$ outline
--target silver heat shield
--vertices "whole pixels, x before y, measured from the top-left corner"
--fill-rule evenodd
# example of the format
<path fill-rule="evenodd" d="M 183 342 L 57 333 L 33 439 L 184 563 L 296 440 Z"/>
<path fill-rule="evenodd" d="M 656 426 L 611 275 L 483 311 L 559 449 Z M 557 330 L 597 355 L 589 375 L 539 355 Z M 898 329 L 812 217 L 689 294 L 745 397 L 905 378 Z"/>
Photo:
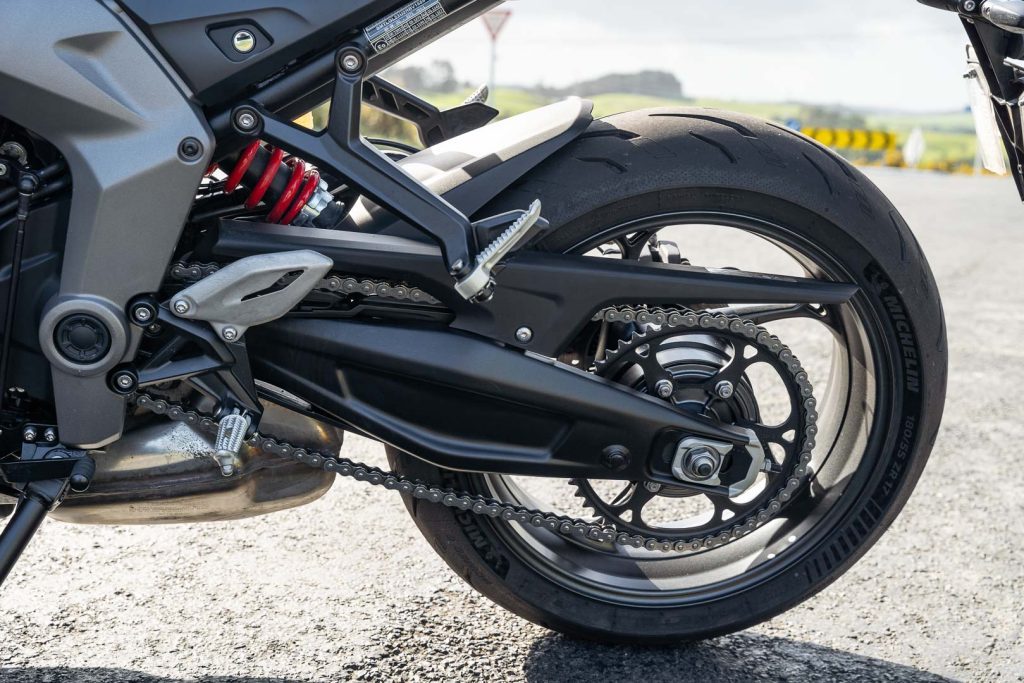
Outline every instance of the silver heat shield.
<path fill-rule="evenodd" d="M 104 451 L 93 454 L 98 469 L 88 492 L 69 496 L 50 516 L 65 522 L 88 524 L 157 524 L 232 520 L 269 513 L 310 503 L 327 493 L 336 475 L 243 446 L 238 457 L 241 464 L 235 476 L 224 477 L 212 453 L 212 439 L 194 432 L 188 426 L 150 415 L 146 420 Z M 338 454 L 344 436 L 341 431 L 275 405 L 266 403 L 261 428 L 265 433 L 327 453 Z"/>

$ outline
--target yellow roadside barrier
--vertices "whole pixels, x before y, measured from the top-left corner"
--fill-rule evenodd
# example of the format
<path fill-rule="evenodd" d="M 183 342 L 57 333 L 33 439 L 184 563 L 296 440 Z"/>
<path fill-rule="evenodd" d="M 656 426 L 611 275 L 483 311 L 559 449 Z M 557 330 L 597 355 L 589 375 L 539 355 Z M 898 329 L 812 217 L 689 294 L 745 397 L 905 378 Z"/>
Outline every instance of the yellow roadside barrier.
<path fill-rule="evenodd" d="M 853 129 L 802 128 L 800 132 L 824 145 L 835 149 L 846 150 L 882 152 L 895 149 L 897 145 L 897 134 L 884 131 Z"/>

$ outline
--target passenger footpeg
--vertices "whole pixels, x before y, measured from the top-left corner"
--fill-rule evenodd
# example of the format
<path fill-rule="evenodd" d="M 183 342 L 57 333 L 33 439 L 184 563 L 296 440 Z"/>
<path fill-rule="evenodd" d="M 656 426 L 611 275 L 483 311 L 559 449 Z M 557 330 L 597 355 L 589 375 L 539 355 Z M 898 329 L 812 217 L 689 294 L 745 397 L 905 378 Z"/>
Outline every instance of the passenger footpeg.
<path fill-rule="evenodd" d="M 215 457 L 221 468 L 221 473 L 226 477 L 234 476 L 240 465 L 239 453 L 251 423 L 251 418 L 247 415 L 236 412 L 226 416 L 219 422 L 218 431 L 214 446 L 216 450 Z"/>
<path fill-rule="evenodd" d="M 486 301 L 492 294 L 494 283 L 492 272 L 501 260 L 524 244 L 541 217 L 541 201 L 535 200 L 528 210 L 520 215 L 509 227 L 478 255 L 471 273 L 457 282 L 455 289 L 465 299 L 471 301 Z"/>

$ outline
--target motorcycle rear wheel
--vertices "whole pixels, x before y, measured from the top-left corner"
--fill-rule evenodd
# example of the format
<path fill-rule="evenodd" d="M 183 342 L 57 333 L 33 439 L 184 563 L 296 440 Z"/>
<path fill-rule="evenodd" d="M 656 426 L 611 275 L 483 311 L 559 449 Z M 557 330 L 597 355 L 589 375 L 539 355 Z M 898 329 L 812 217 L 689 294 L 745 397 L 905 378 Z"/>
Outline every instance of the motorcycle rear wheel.
<path fill-rule="evenodd" d="M 737 541 L 686 557 L 622 548 L 592 548 L 548 532 L 406 498 L 406 504 L 421 532 L 446 562 L 476 590 L 524 618 L 567 635 L 614 643 L 664 644 L 700 639 L 746 628 L 784 612 L 826 587 L 857 561 L 881 536 L 907 501 L 931 451 L 943 410 L 947 366 L 944 324 L 937 286 L 919 246 L 895 208 L 865 176 L 827 149 L 782 127 L 745 116 L 703 109 L 666 109 L 627 113 L 594 123 L 590 131 L 482 211 L 489 215 L 541 199 L 553 229 L 540 248 L 557 252 L 594 254 L 604 244 L 627 246 L 639 235 L 720 230 L 732 236 L 745 235 L 792 259 L 805 276 L 854 282 L 862 288 L 851 303 L 830 311 L 832 352 L 827 368 L 810 377 L 826 393 L 817 396 L 823 425 L 815 452 L 813 480 L 774 522 Z M 525 478 L 449 472 L 392 449 L 388 452 L 392 466 L 404 476 L 546 508 Z M 721 245 L 718 236 L 703 240 L 713 249 Z M 698 265 L 734 266 L 739 264 L 694 262 Z M 686 257 L 690 242 L 678 244 Z M 798 352 L 807 367 L 814 362 Z"/>

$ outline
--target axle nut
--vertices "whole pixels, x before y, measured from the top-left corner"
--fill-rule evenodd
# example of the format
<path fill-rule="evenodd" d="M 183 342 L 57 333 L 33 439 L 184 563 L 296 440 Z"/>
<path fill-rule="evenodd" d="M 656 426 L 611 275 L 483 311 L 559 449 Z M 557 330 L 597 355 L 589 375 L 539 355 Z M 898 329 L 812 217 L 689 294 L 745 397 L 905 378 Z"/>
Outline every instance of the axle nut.
<path fill-rule="evenodd" d="M 720 458 L 708 448 L 703 447 L 692 449 L 687 455 L 684 462 L 684 467 L 687 475 L 691 478 L 697 481 L 705 481 L 709 479 L 714 475 L 718 468 L 720 463 Z"/>

